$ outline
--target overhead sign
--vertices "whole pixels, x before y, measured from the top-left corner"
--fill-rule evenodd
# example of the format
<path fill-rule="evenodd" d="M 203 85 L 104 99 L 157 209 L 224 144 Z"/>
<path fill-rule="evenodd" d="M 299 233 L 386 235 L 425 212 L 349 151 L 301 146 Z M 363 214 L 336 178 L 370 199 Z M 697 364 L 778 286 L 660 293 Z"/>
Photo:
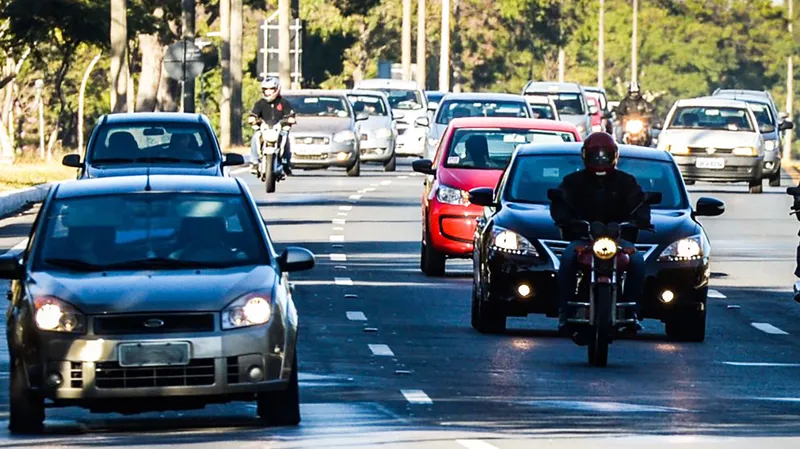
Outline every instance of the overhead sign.
<path fill-rule="evenodd" d="M 205 64 L 201 49 L 188 39 L 183 41 L 173 44 L 168 47 L 164 57 L 163 64 L 169 78 L 177 80 L 187 80 L 196 78 L 202 74 L 204 69 Z"/>

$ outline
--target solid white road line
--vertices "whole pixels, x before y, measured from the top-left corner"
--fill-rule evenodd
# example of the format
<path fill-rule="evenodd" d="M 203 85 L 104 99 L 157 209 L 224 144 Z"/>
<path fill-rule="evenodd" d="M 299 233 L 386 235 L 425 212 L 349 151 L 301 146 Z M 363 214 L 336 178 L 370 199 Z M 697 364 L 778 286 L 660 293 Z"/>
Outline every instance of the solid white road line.
<path fill-rule="evenodd" d="M 768 323 L 760 323 L 752 322 L 751 326 L 766 333 L 774 335 L 788 335 L 788 333 Z"/>
<path fill-rule="evenodd" d="M 752 367 L 800 367 L 800 363 L 783 363 L 761 362 L 723 362 L 721 363 L 729 366 Z"/>
<path fill-rule="evenodd" d="M 5 252 L 4 254 L 6 253 L 10 254 L 16 252 L 24 250 L 27 246 L 28 242 L 28 238 L 25 238 L 10 249 Z"/>
<path fill-rule="evenodd" d="M 349 199 L 355 200 L 358 200 L 362 198 L 362 195 L 351 195 L 350 194 Z"/>
<path fill-rule="evenodd" d="M 352 210 L 353 206 L 349 206 L 350 205 L 346 206 L 339 206 L 339 210 L 342 211 L 348 211 Z"/>
<path fill-rule="evenodd" d="M 333 253 L 331 254 L 330 255 L 330 260 L 336 262 L 343 262 L 347 261 L 347 259 L 346 254 L 338 253 Z"/>
<path fill-rule="evenodd" d="M 374 355 L 379 356 L 395 356 L 391 349 L 387 345 L 383 344 L 368 344 L 369 348 Z"/>
<path fill-rule="evenodd" d="M 343 235 L 330 235 L 330 241 L 333 242 L 344 242 L 344 240 L 345 240 Z"/>
<path fill-rule="evenodd" d="M 381 185 L 386 186 L 390 185 L 393 182 L 390 180 L 385 180 L 380 182 Z"/>
<path fill-rule="evenodd" d="M 708 292 L 708 298 L 720 299 L 724 299 L 727 297 L 718 291 L 713 289 L 709 289 Z"/>
<path fill-rule="evenodd" d="M 346 224 L 346 219 L 333 219 L 331 224 L 342 225 Z"/>
<path fill-rule="evenodd" d="M 364 313 L 359 311 L 347 311 L 346 314 L 348 320 L 355 321 L 366 321 L 367 319 Z"/>
<path fill-rule="evenodd" d="M 456 440 L 456 443 L 468 449 L 498 449 L 497 447 L 488 443 L 484 442 L 480 440 Z"/>
<path fill-rule="evenodd" d="M 401 392 L 408 402 L 412 404 L 433 404 L 433 402 L 428 395 L 421 390 L 401 390 Z"/>
<path fill-rule="evenodd" d="M 354 284 L 353 283 L 352 279 L 345 277 L 335 277 L 334 280 L 335 285 L 346 286 L 351 286 Z"/>
<path fill-rule="evenodd" d="M 247 172 L 250 170 L 250 167 L 243 167 L 245 168 L 241 168 L 234 170 L 230 171 L 231 176 L 232 175 L 236 175 Z"/>

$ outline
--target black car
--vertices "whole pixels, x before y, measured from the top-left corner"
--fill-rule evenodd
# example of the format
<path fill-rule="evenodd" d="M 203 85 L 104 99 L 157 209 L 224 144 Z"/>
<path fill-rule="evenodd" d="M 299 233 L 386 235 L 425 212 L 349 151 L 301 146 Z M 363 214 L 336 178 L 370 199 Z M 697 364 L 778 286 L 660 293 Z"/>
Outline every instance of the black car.
<path fill-rule="evenodd" d="M 548 145 L 523 145 L 518 149 L 496 188 L 472 189 L 469 201 L 488 207 L 476 230 L 473 256 L 474 276 L 472 300 L 472 324 L 479 331 L 504 331 L 507 316 L 524 316 L 534 313 L 557 317 L 556 277 L 561 253 L 568 245 L 551 218 L 547 190 L 558 187 L 564 176 L 583 168 L 579 142 Z M 700 198 L 693 211 L 678 167 L 670 154 L 643 147 L 621 146 L 619 168 L 635 176 L 645 192 L 661 192 L 661 202 L 651 207 L 654 232 L 641 231 L 635 245 L 644 255 L 647 273 L 645 295 L 642 299 L 642 316 L 664 321 L 669 337 L 691 341 L 701 341 L 705 339 L 706 305 L 710 272 L 709 264 L 710 248 L 708 237 L 696 217 L 721 215 L 725 204 L 713 198 Z"/>
<path fill-rule="evenodd" d="M 0 278 L 12 279 L 6 334 L 10 357 L 9 428 L 13 433 L 41 432 L 45 415 L 45 399 L 53 402 L 47 407 L 80 406 L 95 412 L 133 413 L 200 408 L 211 403 L 254 401 L 259 418 L 269 425 L 297 425 L 300 420 L 296 351 L 298 317 L 286 273 L 313 268 L 315 256 L 305 249 L 290 247 L 278 255 L 246 185 L 237 178 L 200 176 L 147 175 L 70 181 L 54 186 L 40 208 L 25 251 L 0 256 Z"/>
<path fill-rule="evenodd" d="M 121 113 L 103 115 L 90 136 L 83 161 L 78 153 L 64 156 L 62 165 L 79 168 L 78 179 L 147 174 L 169 174 L 226 176 L 224 167 L 242 165 L 246 162 L 241 154 L 231 153 L 223 155 L 212 126 L 207 117 L 201 114 L 177 113 Z"/>

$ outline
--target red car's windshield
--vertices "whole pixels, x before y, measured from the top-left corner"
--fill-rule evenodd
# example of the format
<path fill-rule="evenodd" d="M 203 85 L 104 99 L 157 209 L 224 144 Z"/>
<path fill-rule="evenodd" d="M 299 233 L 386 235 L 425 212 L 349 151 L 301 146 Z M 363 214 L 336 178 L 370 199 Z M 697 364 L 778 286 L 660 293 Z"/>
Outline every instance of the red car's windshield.
<path fill-rule="evenodd" d="M 568 132 L 516 129 L 495 129 L 456 129 L 450 143 L 446 155 L 443 159 L 444 166 L 448 168 L 456 168 L 502 170 L 506 167 L 518 145 L 530 143 L 556 143 L 571 142 L 576 140 L 573 134 Z"/>

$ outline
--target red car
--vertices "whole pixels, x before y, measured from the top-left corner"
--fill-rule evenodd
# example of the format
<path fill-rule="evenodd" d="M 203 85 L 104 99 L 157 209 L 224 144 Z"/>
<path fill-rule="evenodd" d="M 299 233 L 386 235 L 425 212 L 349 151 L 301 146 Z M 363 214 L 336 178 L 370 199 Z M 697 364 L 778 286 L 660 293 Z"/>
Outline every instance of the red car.
<path fill-rule="evenodd" d="M 576 127 L 566 122 L 521 118 L 499 118 L 473 117 L 455 119 L 450 122 L 441 139 L 434 160 L 423 159 L 412 162 L 413 170 L 427 175 L 422 201 L 421 269 L 427 276 L 442 276 L 445 272 L 445 262 L 447 258 L 471 258 L 473 250 L 473 237 L 477 218 L 483 214 L 483 208 L 468 202 L 468 191 L 476 187 L 495 187 L 518 145 L 528 143 L 546 143 L 580 141 L 580 136 Z"/>
<path fill-rule="evenodd" d="M 595 96 L 591 94 L 586 94 L 586 100 L 588 105 L 591 118 L 592 132 L 602 131 L 603 129 L 602 125 L 603 121 L 603 112 L 600 106 L 599 99 Z"/>

